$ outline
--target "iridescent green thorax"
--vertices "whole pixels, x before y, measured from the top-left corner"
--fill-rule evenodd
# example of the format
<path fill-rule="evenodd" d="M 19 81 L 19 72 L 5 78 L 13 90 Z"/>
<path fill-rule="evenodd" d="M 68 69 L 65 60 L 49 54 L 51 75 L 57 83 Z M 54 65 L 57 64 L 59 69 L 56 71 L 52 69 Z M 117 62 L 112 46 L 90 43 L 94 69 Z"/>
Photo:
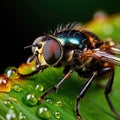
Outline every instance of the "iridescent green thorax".
<path fill-rule="evenodd" d="M 57 32 L 55 36 L 56 36 L 59 41 L 60 41 L 62 45 L 66 46 L 77 47 L 80 49 L 83 49 L 85 47 L 86 43 L 88 40 L 88 39 L 85 34 L 79 31 L 73 30 L 66 30 L 58 33 Z"/>

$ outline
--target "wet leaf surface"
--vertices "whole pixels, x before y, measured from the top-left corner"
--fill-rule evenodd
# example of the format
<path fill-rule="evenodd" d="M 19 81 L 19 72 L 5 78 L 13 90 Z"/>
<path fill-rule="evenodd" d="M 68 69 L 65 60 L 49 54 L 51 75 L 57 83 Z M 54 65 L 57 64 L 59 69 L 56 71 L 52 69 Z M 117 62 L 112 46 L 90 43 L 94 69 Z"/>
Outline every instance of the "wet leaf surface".
<path fill-rule="evenodd" d="M 38 72 L 38 73 L 32 76 L 25 78 L 20 77 L 16 71 L 16 69 L 20 72 L 24 74 L 31 73 L 34 69 L 33 70 L 34 66 L 33 67 L 30 65 L 26 65 L 26 63 L 21 64 L 18 68 L 10 67 L 12 68 L 10 69 L 11 68 L 5 70 L 5 74 L 0 76 L 4 76 L 4 78 L 0 77 L 0 81 L 4 80 L 5 77 L 9 82 L 6 83 L 6 86 L 3 86 L 3 84 L 0 85 L 0 120 L 42 120 L 46 119 L 51 120 L 76 120 L 75 111 L 76 96 L 77 96 L 82 86 L 85 82 L 84 78 L 80 78 L 74 71 L 73 74 L 65 82 L 60 88 L 59 90 L 48 95 L 42 103 L 38 100 L 41 95 L 48 89 L 54 86 L 63 76 L 63 68 L 48 68 L 42 72 Z M 83 120 L 116 120 L 113 113 L 111 111 L 105 99 L 104 92 L 104 88 L 101 88 L 96 85 L 96 83 L 93 83 L 85 96 L 82 100 L 81 102 L 81 106 L 80 110 L 83 118 Z M 116 15 L 109 18 L 104 18 L 104 19 L 100 21 L 95 19 L 88 23 L 85 24 L 90 28 L 94 27 L 93 31 L 99 36 L 103 39 L 103 38 L 106 39 L 108 37 L 114 39 L 120 43 L 120 15 Z M 115 72 L 115 77 L 112 91 L 110 95 L 111 98 L 118 112 L 120 113 L 120 105 L 119 100 L 120 102 L 120 74 L 119 76 L 120 71 L 120 67 L 116 67 Z M 110 30 L 106 32 L 105 33 L 105 29 Z M 106 81 L 104 78 L 105 83 L 107 82 L 107 78 Z M 3 81 L 4 85 L 5 85 L 5 81 Z M 13 69 L 15 70 L 11 71 L 10 70 Z M 1 90 L 6 90 L 7 91 L 3 91 Z"/>

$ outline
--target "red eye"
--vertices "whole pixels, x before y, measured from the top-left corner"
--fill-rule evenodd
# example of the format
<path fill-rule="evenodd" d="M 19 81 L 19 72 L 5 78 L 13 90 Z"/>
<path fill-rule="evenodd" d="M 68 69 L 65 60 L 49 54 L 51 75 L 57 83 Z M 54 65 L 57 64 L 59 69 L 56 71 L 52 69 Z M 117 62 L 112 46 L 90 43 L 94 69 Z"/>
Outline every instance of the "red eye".
<path fill-rule="evenodd" d="M 46 62 L 50 65 L 54 64 L 58 61 L 60 57 L 62 52 L 60 44 L 55 40 L 54 39 L 50 39 L 48 40 L 47 40 L 44 46 L 43 52 L 43 56 L 44 56 Z"/>

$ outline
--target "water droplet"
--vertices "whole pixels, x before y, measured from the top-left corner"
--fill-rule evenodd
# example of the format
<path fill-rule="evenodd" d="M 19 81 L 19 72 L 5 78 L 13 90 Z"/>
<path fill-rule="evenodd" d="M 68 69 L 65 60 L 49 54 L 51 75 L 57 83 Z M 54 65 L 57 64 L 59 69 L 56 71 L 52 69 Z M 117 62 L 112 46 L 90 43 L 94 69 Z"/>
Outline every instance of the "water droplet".
<path fill-rule="evenodd" d="M 29 93 L 25 95 L 24 99 L 23 99 L 25 104 L 29 106 L 33 106 L 36 105 L 38 100 L 37 100 L 36 96 L 32 93 Z"/>
<path fill-rule="evenodd" d="M 115 23 L 116 27 L 120 28 L 120 17 L 118 17 L 115 19 Z"/>
<path fill-rule="evenodd" d="M 13 107 L 14 109 L 14 106 L 12 102 L 10 100 L 6 100 L 5 102 L 4 100 L 4 103 L 7 107 L 12 109 Z"/>
<path fill-rule="evenodd" d="M 17 68 L 15 67 L 10 67 L 6 68 L 4 72 L 7 76 L 8 77 L 12 79 L 13 78 L 18 78 L 19 76 L 17 73 Z"/>
<path fill-rule="evenodd" d="M 11 88 L 11 83 L 9 78 L 4 74 L 2 75 L 0 75 L 0 92 L 10 92 Z"/>
<path fill-rule="evenodd" d="M 60 119 L 61 115 L 60 112 L 56 111 L 54 114 L 54 115 L 56 119 Z"/>
<path fill-rule="evenodd" d="M 13 97 L 10 97 L 9 100 L 18 104 L 20 104 L 19 100 Z"/>
<path fill-rule="evenodd" d="M 93 18 L 94 16 L 94 20 L 96 20 L 100 22 L 103 22 L 106 18 L 107 16 L 105 12 L 103 11 L 98 11 L 94 14 Z"/>
<path fill-rule="evenodd" d="M 12 88 L 15 92 L 21 92 L 22 91 L 22 87 L 18 84 L 14 84 Z"/>
<path fill-rule="evenodd" d="M 22 63 L 18 68 L 18 73 L 20 73 L 22 75 L 26 75 L 31 73 L 35 71 L 36 69 L 35 65 L 31 62 L 32 63 Z"/>
<path fill-rule="evenodd" d="M 37 84 L 35 89 L 38 91 L 42 92 L 44 88 L 42 84 Z"/>
<path fill-rule="evenodd" d="M 27 117 L 24 115 L 23 114 L 21 111 L 18 116 L 18 120 L 27 120 Z"/>
<path fill-rule="evenodd" d="M 49 98 L 47 98 L 46 101 L 47 103 L 52 104 L 54 102 Z"/>
<path fill-rule="evenodd" d="M 56 106 L 61 107 L 62 107 L 62 102 L 61 101 L 57 101 L 56 104 Z"/>
<path fill-rule="evenodd" d="M 6 120 L 17 120 L 16 115 L 13 109 L 9 109 L 6 115 Z"/>
<path fill-rule="evenodd" d="M 110 24 L 106 24 L 102 27 L 104 28 L 102 29 L 105 34 L 107 35 L 111 35 L 113 33 L 114 29 L 112 25 Z"/>
<path fill-rule="evenodd" d="M 40 107 L 39 109 L 38 107 L 37 113 L 38 117 L 45 119 L 49 119 L 51 116 L 51 114 L 49 110 L 47 109 L 49 108 L 44 107 Z"/>

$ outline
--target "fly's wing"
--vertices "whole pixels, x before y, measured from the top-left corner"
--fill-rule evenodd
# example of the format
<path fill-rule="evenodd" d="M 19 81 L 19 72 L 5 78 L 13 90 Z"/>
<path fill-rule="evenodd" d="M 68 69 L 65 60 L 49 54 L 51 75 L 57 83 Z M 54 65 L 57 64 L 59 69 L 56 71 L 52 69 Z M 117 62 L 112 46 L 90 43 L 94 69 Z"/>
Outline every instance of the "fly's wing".
<path fill-rule="evenodd" d="M 111 47 L 111 52 L 116 54 L 120 55 L 120 44 L 115 44 L 115 45 Z"/>
<path fill-rule="evenodd" d="M 93 57 L 97 59 L 105 61 L 115 65 L 120 66 L 120 57 L 118 57 L 109 53 L 108 53 L 105 51 L 99 50 L 101 49 L 95 49 L 91 50 L 85 51 L 83 56 L 85 57 L 90 56 L 88 57 Z M 114 51 L 113 52 L 113 53 L 120 54 L 120 49 L 115 48 L 110 50 Z"/>
<path fill-rule="evenodd" d="M 108 53 L 107 53 L 104 51 L 94 51 L 93 53 L 95 54 L 93 55 L 99 59 L 103 60 L 107 62 L 109 62 L 118 66 L 120 66 L 120 58 L 114 55 L 112 55 Z M 115 50 L 115 52 L 116 52 L 116 51 Z M 120 54 L 120 53 L 119 52 L 119 54 Z"/>
<path fill-rule="evenodd" d="M 120 66 L 120 55 L 119 57 L 120 53 L 120 44 L 114 42 L 114 41 L 111 40 L 109 41 L 104 42 L 104 43 L 101 47 L 96 49 L 90 50 L 85 51 L 83 56 L 90 56 L 95 58 L 98 59 L 108 62 L 115 65 Z"/>

